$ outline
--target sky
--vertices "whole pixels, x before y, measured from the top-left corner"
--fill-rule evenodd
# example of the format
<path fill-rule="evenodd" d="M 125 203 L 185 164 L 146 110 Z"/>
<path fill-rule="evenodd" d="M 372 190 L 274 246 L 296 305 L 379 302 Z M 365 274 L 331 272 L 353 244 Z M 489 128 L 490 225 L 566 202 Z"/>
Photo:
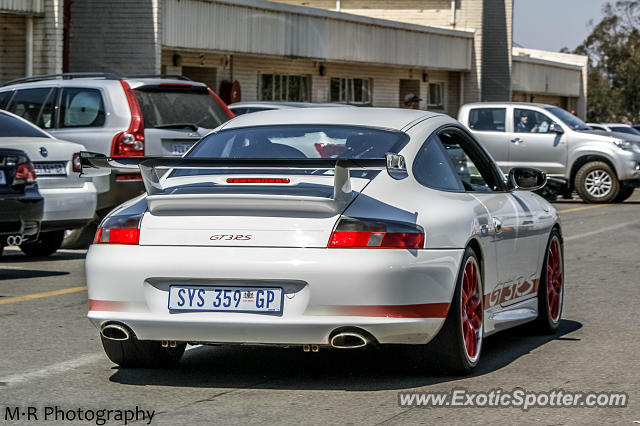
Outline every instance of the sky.
<path fill-rule="evenodd" d="M 592 19 L 595 25 L 602 19 L 602 7 L 608 2 L 604 0 L 514 0 L 513 21 L 513 41 L 523 47 L 553 51 L 558 51 L 565 46 L 572 50 L 583 42 L 591 31 L 588 27 L 588 22 Z"/>

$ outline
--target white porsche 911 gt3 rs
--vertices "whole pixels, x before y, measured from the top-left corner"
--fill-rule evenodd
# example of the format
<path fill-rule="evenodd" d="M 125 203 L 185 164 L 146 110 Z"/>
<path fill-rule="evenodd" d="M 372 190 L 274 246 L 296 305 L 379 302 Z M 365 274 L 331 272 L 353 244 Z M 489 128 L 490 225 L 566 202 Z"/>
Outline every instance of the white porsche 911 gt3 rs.
<path fill-rule="evenodd" d="M 86 260 L 90 320 L 99 328 L 105 352 L 112 361 L 123 366 L 166 365 L 178 361 L 188 343 L 299 345 L 306 351 L 317 351 L 320 347 L 353 348 L 382 344 L 409 344 L 438 356 L 441 367 L 451 373 L 469 372 L 479 361 L 484 336 L 533 320 L 543 331 L 554 332 L 560 322 L 563 298 L 563 247 L 558 215 L 552 206 L 531 191 L 545 185 L 545 173 L 529 168 L 513 169 L 506 180 L 488 154 L 458 122 L 447 116 L 423 111 L 366 108 L 352 109 L 327 108 L 273 111 L 244 115 L 226 123 L 199 141 L 183 158 L 107 158 L 98 154 L 82 153 L 83 173 L 91 176 L 108 173 L 110 169 L 140 168 L 147 193 L 118 207 L 102 221 Z"/>

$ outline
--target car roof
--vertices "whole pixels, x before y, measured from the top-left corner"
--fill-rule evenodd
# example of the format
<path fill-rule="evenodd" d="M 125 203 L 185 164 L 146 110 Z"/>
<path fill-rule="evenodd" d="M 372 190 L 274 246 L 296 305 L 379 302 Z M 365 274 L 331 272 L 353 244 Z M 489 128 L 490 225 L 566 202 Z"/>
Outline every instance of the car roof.
<path fill-rule="evenodd" d="M 470 107 L 490 107 L 513 106 L 531 107 L 548 108 L 560 108 L 554 105 L 540 103 L 520 102 L 475 102 L 473 103 L 468 103 L 462 106 L 463 108 Z"/>
<path fill-rule="evenodd" d="M 308 108 L 331 107 L 350 107 L 352 106 L 347 104 L 331 103 L 321 103 L 301 102 L 257 101 L 248 101 L 244 102 L 239 102 L 231 104 L 228 106 L 230 109 L 243 107 L 268 107 L 276 109 L 281 108 Z"/>
<path fill-rule="evenodd" d="M 0 89 L 7 88 L 13 89 L 25 87 L 38 87 L 55 85 L 70 86 L 79 86 L 83 87 L 101 85 L 110 85 L 122 81 L 126 81 L 132 87 L 138 87 L 146 85 L 186 85 L 207 87 L 204 83 L 193 81 L 185 77 L 176 75 L 144 75 L 122 76 L 111 73 L 67 73 L 63 74 L 41 75 L 32 76 L 10 81 L 0 86 Z"/>
<path fill-rule="evenodd" d="M 291 108 L 284 109 L 264 111 L 241 115 L 231 120 L 222 126 L 221 130 L 236 128 L 270 125 L 322 124 L 329 125 L 343 125 L 362 126 L 397 130 L 401 130 L 410 124 L 421 119 L 443 116 L 442 114 L 421 110 L 386 108 L 353 108 L 346 110 L 339 108 Z"/>

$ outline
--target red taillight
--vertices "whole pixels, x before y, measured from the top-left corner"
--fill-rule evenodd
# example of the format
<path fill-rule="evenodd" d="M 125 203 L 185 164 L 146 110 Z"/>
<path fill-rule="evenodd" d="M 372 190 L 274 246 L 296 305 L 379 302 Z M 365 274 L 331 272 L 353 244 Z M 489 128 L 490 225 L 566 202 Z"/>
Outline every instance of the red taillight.
<path fill-rule="evenodd" d="M 139 226 L 141 215 L 117 215 L 109 217 L 103 222 L 97 230 L 93 242 L 95 244 L 117 244 L 138 245 L 140 233 Z"/>
<path fill-rule="evenodd" d="M 421 227 L 417 225 L 404 223 L 364 219 L 342 218 L 331 235 L 328 245 L 329 248 L 374 248 L 397 249 L 419 249 L 424 248 L 425 240 L 425 234 Z"/>
<path fill-rule="evenodd" d="M 223 108 L 230 119 L 234 118 L 235 116 L 233 113 L 222 100 L 215 92 L 209 88 L 208 89 L 209 92 L 221 106 Z"/>
<path fill-rule="evenodd" d="M 248 183 L 271 184 L 286 184 L 290 183 L 290 178 L 227 178 L 226 181 L 228 183 L 244 183 L 244 184 Z"/>
<path fill-rule="evenodd" d="M 17 164 L 16 173 L 13 182 L 14 185 L 27 184 L 27 185 L 36 183 L 36 175 L 33 164 L 30 162 L 25 162 Z"/>
<path fill-rule="evenodd" d="M 80 157 L 80 153 L 74 153 L 72 157 L 72 171 L 74 172 L 81 173 L 82 171 L 82 167 Z"/>
<path fill-rule="evenodd" d="M 118 133 L 114 138 L 112 144 L 111 156 L 118 157 L 144 156 L 144 123 L 142 113 L 135 93 L 125 81 L 120 81 L 125 93 L 131 115 L 131 121 L 129 127 L 126 131 Z"/>
<path fill-rule="evenodd" d="M 119 182 L 123 182 L 140 181 L 142 180 L 142 177 L 140 173 L 129 173 L 125 174 L 122 174 L 116 175 L 115 180 Z"/>

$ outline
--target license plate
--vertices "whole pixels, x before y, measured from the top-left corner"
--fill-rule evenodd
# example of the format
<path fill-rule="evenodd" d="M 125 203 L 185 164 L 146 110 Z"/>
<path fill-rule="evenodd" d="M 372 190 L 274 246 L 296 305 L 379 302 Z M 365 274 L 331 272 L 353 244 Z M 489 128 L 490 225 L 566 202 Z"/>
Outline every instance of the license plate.
<path fill-rule="evenodd" d="M 193 144 L 187 143 L 173 143 L 172 145 L 171 143 L 172 151 L 172 155 L 182 155 L 188 151 L 192 145 Z"/>
<path fill-rule="evenodd" d="M 4 171 L 0 170 L 0 185 L 6 185 L 6 179 Z"/>
<path fill-rule="evenodd" d="M 180 286 L 174 285 L 170 287 L 168 305 L 170 311 L 215 311 L 281 313 L 283 304 L 283 293 L 282 288 L 274 287 L 243 287 L 221 286 Z"/>
<path fill-rule="evenodd" d="M 35 163 L 34 168 L 37 176 L 67 176 L 66 169 L 66 165 L 63 161 L 58 163 Z"/>

